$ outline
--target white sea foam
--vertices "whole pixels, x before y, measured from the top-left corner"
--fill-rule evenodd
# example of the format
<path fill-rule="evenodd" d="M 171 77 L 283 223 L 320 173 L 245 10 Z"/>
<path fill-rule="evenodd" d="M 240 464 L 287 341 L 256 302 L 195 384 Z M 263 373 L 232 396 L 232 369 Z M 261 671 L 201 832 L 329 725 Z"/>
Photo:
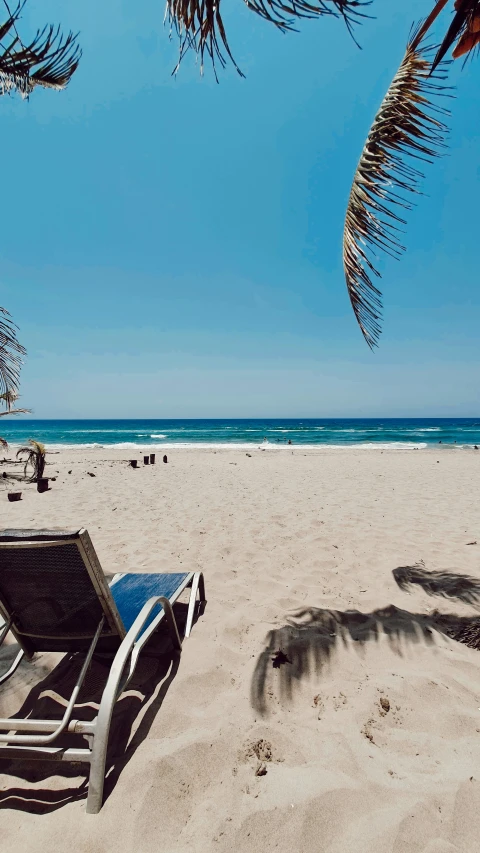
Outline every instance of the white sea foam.
<path fill-rule="evenodd" d="M 57 442 L 51 443 L 49 442 L 46 446 L 47 452 L 53 450 L 76 449 L 100 449 L 106 446 L 117 447 L 120 445 L 104 445 L 100 443 L 63 443 Z"/>
<path fill-rule="evenodd" d="M 323 444 L 293 443 L 292 445 L 266 442 L 224 442 L 220 443 L 200 442 L 126 442 L 108 444 L 90 443 L 75 444 L 67 443 L 55 443 L 49 444 L 47 450 L 74 450 L 91 449 L 134 450 L 139 451 L 143 449 L 170 449 L 242 450 L 247 451 L 256 450 L 285 452 L 296 450 L 405 450 L 424 449 L 429 446 L 423 442 L 370 442 L 343 444 Z"/>
<path fill-rule="evenodd" d="M 129 442 L 109 443 L 105 444 L 99 443 L 49 443 L 47 447 L 47 452 L 50 450 L 58 450 L 105 449 L 114 449 L 118 450 L 125 449 L 131 449 L 135 450 L 164 447 L 165 445 L 146 441 L 142 443 L 138 442 Z"/>

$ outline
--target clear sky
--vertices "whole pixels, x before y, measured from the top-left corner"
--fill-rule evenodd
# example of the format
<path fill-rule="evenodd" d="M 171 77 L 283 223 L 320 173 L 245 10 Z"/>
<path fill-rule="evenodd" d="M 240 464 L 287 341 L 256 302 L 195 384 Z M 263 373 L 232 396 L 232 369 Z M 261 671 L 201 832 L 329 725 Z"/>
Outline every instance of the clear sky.
<path fill-rule="evenodd" d="M 480 132 L 479 61 L 454 65 L 452 78 L 458 85 L 449 156 L 428 168 L 427 195 L 409 218 L 406 255 L 401 262 L 382 260 L 385 321 L 380 348 L 372 355 L 360 335 L 345 289 L 341 260 L 343 218 L 353 173 L 371 121 L 402 56 L 411 22 L 428 13 L 433 0 L 405 0 L 400 4 L 373 2 L 375 18 L 356 30 L 364 50 L 357 50 L 340 20 L 304 21 L 299 32 L 283 36 L 236 0 L 222 0 L 231 49 L 247 77 L 243 81 L 230 66 L 217 84 L 209 70 L 202 79 L 192 56 L 186 58 L 176 80 L 169 76 L 177 57 L 177 42 L 169 40 L 160 0 L 29 0 L 25 23 L 59 22 L 80 32 L 84 56 L 67 93 L 35 92 L 29 103 L 2 97 L 0 120 L 3 154 L 0 301 L 14 315 L 29 353 L 22 380 L 22 404 L 32 406 L 35 417 L 476 416 L 480 413 L 480 292 L 477 248 Z"/>

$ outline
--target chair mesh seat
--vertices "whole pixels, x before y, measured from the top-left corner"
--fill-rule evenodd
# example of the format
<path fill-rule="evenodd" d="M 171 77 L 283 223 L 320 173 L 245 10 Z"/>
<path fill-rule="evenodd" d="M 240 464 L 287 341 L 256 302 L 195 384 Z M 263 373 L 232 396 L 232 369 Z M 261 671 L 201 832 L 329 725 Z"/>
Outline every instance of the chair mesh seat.
<path fill-rule="evenodd" d="M 10 612 L 14 614 L 14 620 L 24 632 L 42 635 L 94 634 L 103 615 L 103 611 L 96 592 L 91 582 L 76 544 L 71 543 L 53 547 L 44 547 L 28 549 L 2 548 L 0 559 L 0 596 Z"/>

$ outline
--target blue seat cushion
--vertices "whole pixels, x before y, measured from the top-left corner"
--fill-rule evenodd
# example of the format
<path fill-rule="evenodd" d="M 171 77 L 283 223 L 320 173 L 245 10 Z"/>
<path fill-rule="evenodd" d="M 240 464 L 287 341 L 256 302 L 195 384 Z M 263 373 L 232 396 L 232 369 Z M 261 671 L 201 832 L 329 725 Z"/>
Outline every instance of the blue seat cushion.
<path fill-rule="evenodd" d="M 151 598 L 157 596 L 162 596 L 169 599 L 175 594 L 187 577 L 188 573 L 142 574 L 136 573 L 129 573 L 113 579 L 110 589 L 126 631 L 128 632 L 145 603 Z M 160 604 L 154 611 L 145 626 L 146 628 L 162 609 Z"/>

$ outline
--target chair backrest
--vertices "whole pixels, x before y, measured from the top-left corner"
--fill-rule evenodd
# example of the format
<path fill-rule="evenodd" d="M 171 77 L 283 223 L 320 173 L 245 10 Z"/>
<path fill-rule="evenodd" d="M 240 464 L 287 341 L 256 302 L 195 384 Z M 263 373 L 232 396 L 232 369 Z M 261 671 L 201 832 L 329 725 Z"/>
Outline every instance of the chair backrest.
<path fill-rule="evenodd" d="M 97 651 L 115 650 L 125 635 L 125 630 L 87 531 L 83 528 L 77 531 L 53 530 L 0 530 L 0 611 L 6 620 L 13 619 L 11 629 L 19 643 L 29 655 L 42 651 L 81 651 L 88 648 L 103 616 L 105 620 Z"/>

